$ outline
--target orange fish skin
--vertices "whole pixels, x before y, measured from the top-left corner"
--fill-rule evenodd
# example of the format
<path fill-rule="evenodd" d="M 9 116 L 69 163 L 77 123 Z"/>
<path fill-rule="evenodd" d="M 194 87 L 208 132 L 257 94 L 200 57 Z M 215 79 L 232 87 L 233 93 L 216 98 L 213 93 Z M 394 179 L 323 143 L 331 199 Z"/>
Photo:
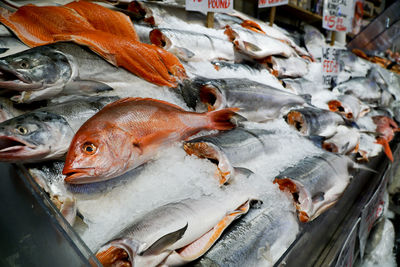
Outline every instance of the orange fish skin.
<path fill-rule="evenodd" d="M 64 6 L 74 10 L 87 20 L 95 29 L 106 32 L 114 34 L 121 36 L 126 36 L 131 38 L 136 41 L 140 41 L 138 37 L 132 22 L 129 17 L 122 13 L 117 11 L 112 10 L 97 4 L 84 1 L 75 1 L 67 4 Z"/>
<path fill-rule="evenodd" d="M 16 12 L 12 13 L 5 9 L 0 8 L 0 22 L 12 30 L 22 42 L 31 47 L 48 44 L 54 42 L 53 36 L 54 34 L 71 33 L 78 31 L 95 30 L 86 19 L 81 16 L 74 10 L 60 6 L 41 6 L 27 5 L 19 8 Z"/>
<path fill-rule="evenodd" d="M 89 31 L 78 34 L 64 34 L 56 35 L 55 38 L 60 41 L 73 41 L 79 44 L 88 46 L 92 50 L 116 66 L 121 66 L 138 76 L 148 81 L 161 86 L 176 87 L 178 84 L 176 78 L 171 73 L 176 73 L 178 77 L 185 77 L 186 73 L 183 67 L 175 56 L 167 51 L 160 53 L 160 49 L 155 46 L 138 42 L 130 38 L 115 35 L 99 31 Z"/>
<path fill-rule="evenodd" d="M 377 125 L 376 132 L 380 134 L 380 136 L 376 138 L 376 143 L 380 144 L 383 146 L 385 154 L 386 154 L 389 159 L 393 162 L 393 157 L 391 149 L 389 145 L 389 143 L 394 137 L 394 132 L 398 131 L 398 127 L 397 123 L 390 118 L 385 116 L 376 116 L 372 117 L 374 123 Z"/>
<path fill-rule="evenodd" d="M 164 101 L 148 98 L 125 98 L 108 105 L 82 125 L 72 140 L 66 159 L 63 174 L 67 175 L 65 181 L 69 183 L 90 183 L 114 178 L 150 160 L 160 149 L 177 141 L 181 141 L 202 130 L 229 130 L 236 126 L 229 120 L 238 109 L 233 108 L 204 113 L 188 112 L 179 107 Z"/>

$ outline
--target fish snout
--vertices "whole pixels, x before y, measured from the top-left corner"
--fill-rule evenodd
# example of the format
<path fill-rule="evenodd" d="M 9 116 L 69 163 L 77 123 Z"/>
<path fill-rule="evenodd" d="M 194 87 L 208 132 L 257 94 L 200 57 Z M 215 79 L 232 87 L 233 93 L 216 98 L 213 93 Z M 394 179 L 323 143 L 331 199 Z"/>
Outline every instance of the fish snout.
<path fill-rule="evenodd" d="M 63 180 L 66 182 L 72 184 L 80 184 L 92 182 L 95 178 L 95 168 L 91 167 L 85 168 L 75 168 L 65 165 L 62 174 L 66 176 L 67 177 Z"/>
<path fill-rule="evenodd" d="M 0 136 L 0 153 L 11 152 L 16 152 L 22 149 L 27 148 L 35 148 L 36 146 L 29 143 L 21 139 L 16 137 L 3 135 L 4 136 Z"/>

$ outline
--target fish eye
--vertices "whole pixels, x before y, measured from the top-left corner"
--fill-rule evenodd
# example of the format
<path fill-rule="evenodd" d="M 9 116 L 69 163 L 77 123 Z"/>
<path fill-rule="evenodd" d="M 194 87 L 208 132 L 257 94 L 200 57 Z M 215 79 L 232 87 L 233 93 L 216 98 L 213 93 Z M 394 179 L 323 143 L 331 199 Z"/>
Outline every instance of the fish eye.
<path fill-rule="evenodd" d="M 29 132 L 28 129 L 23 126 L 18 126 L 16 129 L 18 132 L 19 133 L 23 135 L 29 134 L 27 133 Z"/>
<path fill-rule="evenodd" d="M 25 69 L 29 68 L 30 66 L 28 61 L 26 60 L 21 60 L 19 63 L 19 67 Z"/>
<path fill-rule="evenodd" d="M 87 142 L 84 144 L 83 144 L 82 148 L 83 152 L 89 155 L 93 155 L 96 152 L 97 148 L 94 144 Z"/>

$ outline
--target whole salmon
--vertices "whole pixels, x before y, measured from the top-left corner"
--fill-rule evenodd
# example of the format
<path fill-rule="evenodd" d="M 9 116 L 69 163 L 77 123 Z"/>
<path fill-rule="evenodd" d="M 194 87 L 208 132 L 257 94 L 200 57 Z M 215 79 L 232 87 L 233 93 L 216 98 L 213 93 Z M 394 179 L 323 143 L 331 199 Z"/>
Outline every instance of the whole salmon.
<path fill-rule="evenodd" d="M 95 182 L 110 179 L 120 175 L 148 161 L 164 146 L 177 141 L 182 140 L 202 130 L 229 130 L 235 126 L 230 120 L 237 109 L 233 108 L 200 114 L 186 111 L 179 107 L 164 101 L 148 98 L 124 98 L 108 105 L 85 123 L 78 131 L 74 137 L 66 157 L 66 162 L 63 172 L 68 183 L 82 183 Z"/>

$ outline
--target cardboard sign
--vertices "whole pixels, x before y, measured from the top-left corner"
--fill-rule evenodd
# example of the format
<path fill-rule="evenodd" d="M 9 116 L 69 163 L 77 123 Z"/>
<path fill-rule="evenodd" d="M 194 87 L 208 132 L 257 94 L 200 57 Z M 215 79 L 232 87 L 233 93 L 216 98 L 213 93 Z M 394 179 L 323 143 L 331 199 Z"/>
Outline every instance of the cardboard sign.
<path fill-rule="evenodd" d="M 387 183 L 390 177 L 390 168 L 385 171 L 384 177 L 379 185 L 377 189 L 367 204 L 366 204 L 361 213 L 361 217 L 359 233 L 360 247 L 360 254 L 361 258 L 363 257 L 366 243 L 367 239 L 372 228 L 374 224 L 382 215 L 384 211 L 385 202 L 384 198 L 384 194 L 387 189 Z"/>
<path fill-rule="evenodd" d="M 339 62 L 341 49 L 336 48 L 332 47 L 323 47 L 322 50 L 322 57 L 321 64 L 322 62 L 323 83 L 326 88 L 330 88 L 333 84 L 335 84 L 339 71 Z"/>
<path fill-rule="evenodd" d="M 358 227 L 360 222 L 360 218 L 358 218 L 358 219 L 352 228 L 339 254 L 335 267 L 349 267 L 353 265 L 354 259 L 354 252 L 357 234 Z"/>
<path fill-rule="evenodd" d="M 258 0 L 258 8 L 263 8 L 277 6 L 284 5 L 288 4 L 288 0 Z"/>
<path fill-rule="evenodd" d="M 233 4 L 234 4 L 233 0 L 186 0 L 186 10 L 190 11 L 209 12 L 231 12 L 233 9 Z"/>
<path fill-rule="evenodd" d="M 324 0 L 323 17 L 323 28 L 333 31 L 337 31 L 352 32 L 352 25 L 354 13 L 354 4 L 355 6 L 354 0 Z"/>

